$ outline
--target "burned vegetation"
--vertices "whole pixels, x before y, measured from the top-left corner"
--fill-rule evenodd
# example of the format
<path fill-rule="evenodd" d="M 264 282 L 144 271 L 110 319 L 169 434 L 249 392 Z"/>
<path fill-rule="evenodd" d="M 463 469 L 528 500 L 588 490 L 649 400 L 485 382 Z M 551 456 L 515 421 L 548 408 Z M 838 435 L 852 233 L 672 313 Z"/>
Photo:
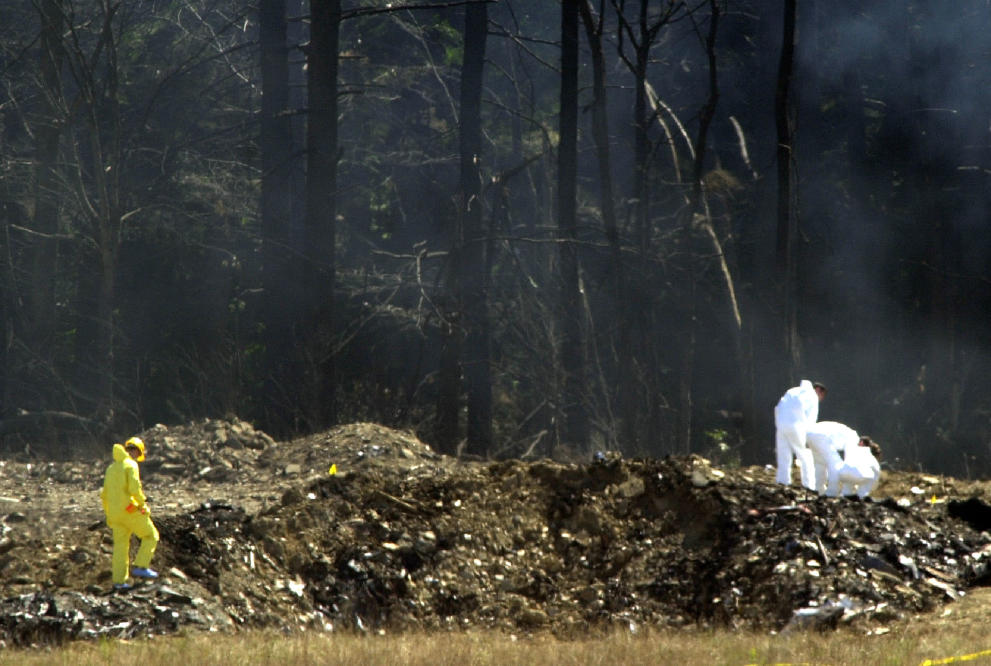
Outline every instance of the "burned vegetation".
<path fill-rule="evenodd" d="M 175 428 L 155 427 L 142 434 L 149 451 L 141 472 L 162 540 L 153 563 L 163 577 L 122 594 L 110 592 L 110 532 L 104 525 L 97 493 L 106 461 L 47 462 L 12 456 L 0 464 L 0 640 L 7 645 L 51 644 L 78 639 L 257 628 L 378 631 L 489 629 L 514 633 L 545 631 L 564 637 L 617 629 L 636 631 L 645 627 L 716 627 L 774 631 L 852 626 L 870 630 L 948 604 L 989 581 L 991 511 L 982 484 L 903 472 L 887 472 L 873 499 L 825 498 L 773 484 L 773 473 L 765 468 L 718 469 L 698 456 L 629 460 L 607 455 L 587 462 L 518 461 L 466 462 L 439 455 L 412 436 L 372 424 L 353 424 L 299 440 L 279 442 L 241 422 L 209 421 Z"/>

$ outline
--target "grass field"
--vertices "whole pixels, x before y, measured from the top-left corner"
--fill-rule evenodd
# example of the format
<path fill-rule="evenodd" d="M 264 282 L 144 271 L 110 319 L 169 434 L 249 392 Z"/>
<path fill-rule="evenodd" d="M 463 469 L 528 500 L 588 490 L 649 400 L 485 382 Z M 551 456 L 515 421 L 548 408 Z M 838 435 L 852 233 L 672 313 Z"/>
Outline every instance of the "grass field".
<path fill-rule="evenodd" d="M 637 635 L 619 634 L 591 639 L 562 641 L 548 636 L 517 638 L 503 634 L 483 633 L 360 636 L 339 634 L 314 634 L 289 636 L 266 632 L 250 632 L 234 635 L 198 634 L 130 641 L 78 642 L 62 648 L 24 650 L 0 649 L 0 662 L 6 665 L 48 664 L 87 665 L 123 664 L 144 666 L 218 664 L 234 666 L 325 664 L 450 666 L 524 664 L 696 664 L 857 664 L 910 664 L 991 663 L 991 638 L 985 628 L 969 625 L 958 631 L 927 631 L 923 626 L 871 636 L 849 632 L 775 635 L 721 632 L 649 632 Z"/>

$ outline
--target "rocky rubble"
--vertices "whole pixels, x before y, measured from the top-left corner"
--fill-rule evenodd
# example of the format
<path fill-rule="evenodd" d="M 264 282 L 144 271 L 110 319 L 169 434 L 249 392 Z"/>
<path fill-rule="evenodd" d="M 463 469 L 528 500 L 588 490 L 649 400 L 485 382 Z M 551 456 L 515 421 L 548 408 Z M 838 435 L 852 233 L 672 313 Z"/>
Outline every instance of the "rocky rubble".
<path fill-rule="evenodd" d="M 110 541 L 97 496 L 106 461 L 49 462 L 0 460 L 0 641 L 20 645 L 109 636 L 126 637 L 194 629 L 232 631 L 245 628 L 387 631 L 483 628 L 512 632 L 549 631 L 564 637 L 617 628 L 698 626 L 782 630 L 856 625 L 871 630 L 911 614 L 935 610 L 989 580 L 991 508 L 985 503 L 984 486 L 918 474 L 887 473 L 873 501 L 821 497 L 773 484 L 773 473 L 763 468 L 720 470 L 698 456 L 643 461 L 603 455 L 580 465 L 543 461 L 463 462 L 438 454 L 412 436 L 372 424 L 354 424 L 290 442 L 278 442 L 238 421 L 208 421 L 176 428 L 157 426 L 142 434 L 150 454 L 141 471 L 162 538 L 154 563 L 163 577 L 122 594 L 109 593 Z"/>

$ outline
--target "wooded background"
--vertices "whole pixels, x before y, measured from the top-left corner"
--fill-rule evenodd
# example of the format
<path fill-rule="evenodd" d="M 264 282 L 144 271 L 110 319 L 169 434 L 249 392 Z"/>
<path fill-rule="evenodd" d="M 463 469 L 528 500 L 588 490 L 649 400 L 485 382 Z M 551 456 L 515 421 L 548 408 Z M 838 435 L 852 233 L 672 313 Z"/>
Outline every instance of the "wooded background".
<path fill-rule="evenodd" d="M 487 456 L 583 456 L 604 448 L 637 457 L 698 452 L 723 463 L 773 463 L 773 406 L 782 392 L 805 377 L 830 386 L 819 418 L 844 422 L 885 446 L 885 464 L 969 476 L 988 473 L 991 448 L 991 199 L 991 10 L 985 1 L 529 0 L 387 2 L 322 0 L 5 0 L 0 8 L 0 326 L 0 434 L 3 448 L 72 447 L 119 437 L 157 423 L 236 415 L 281 438 L 359 419 L 410 429 L 440 450 Z"/>

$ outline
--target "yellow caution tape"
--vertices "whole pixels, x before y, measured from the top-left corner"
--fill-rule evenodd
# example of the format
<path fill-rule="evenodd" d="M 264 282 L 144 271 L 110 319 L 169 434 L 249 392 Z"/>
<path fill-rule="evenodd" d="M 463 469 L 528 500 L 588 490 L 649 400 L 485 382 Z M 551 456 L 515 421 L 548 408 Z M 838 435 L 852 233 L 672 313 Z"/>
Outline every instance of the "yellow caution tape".
<path fill-rule="evenodd" d="M 972 661 L 981 657 L 991 656 L 991 650 L 985 650 L 980 652 L 964 655 L 933 660 L 926 660 L 922 662 L 921 666 L 934 666 L 938 664 L 947 664 L 968 661 Z"/>
<path fill-rule="evenodd" d="M 329 471 L 329 475 L 336 475 L 337 471 L 336 463 L 330 466 Z"/>
<path fill-rule="evenodd" d="M 982 657 L 987 657 L 991 656 L 991 649 L 969 654 L 938 659 L 931 659 L 923 661 L 920 666 L 935 666 L 943 664 L 949 664 L 961 662 L 973 661 Z M 808 666 L 808 663 L 785 663 L 779 662 L 772 665 L 775 666 Z M 757 666 L 756 662 L 755 664 L 748 664 L 745 666 Z"/>

